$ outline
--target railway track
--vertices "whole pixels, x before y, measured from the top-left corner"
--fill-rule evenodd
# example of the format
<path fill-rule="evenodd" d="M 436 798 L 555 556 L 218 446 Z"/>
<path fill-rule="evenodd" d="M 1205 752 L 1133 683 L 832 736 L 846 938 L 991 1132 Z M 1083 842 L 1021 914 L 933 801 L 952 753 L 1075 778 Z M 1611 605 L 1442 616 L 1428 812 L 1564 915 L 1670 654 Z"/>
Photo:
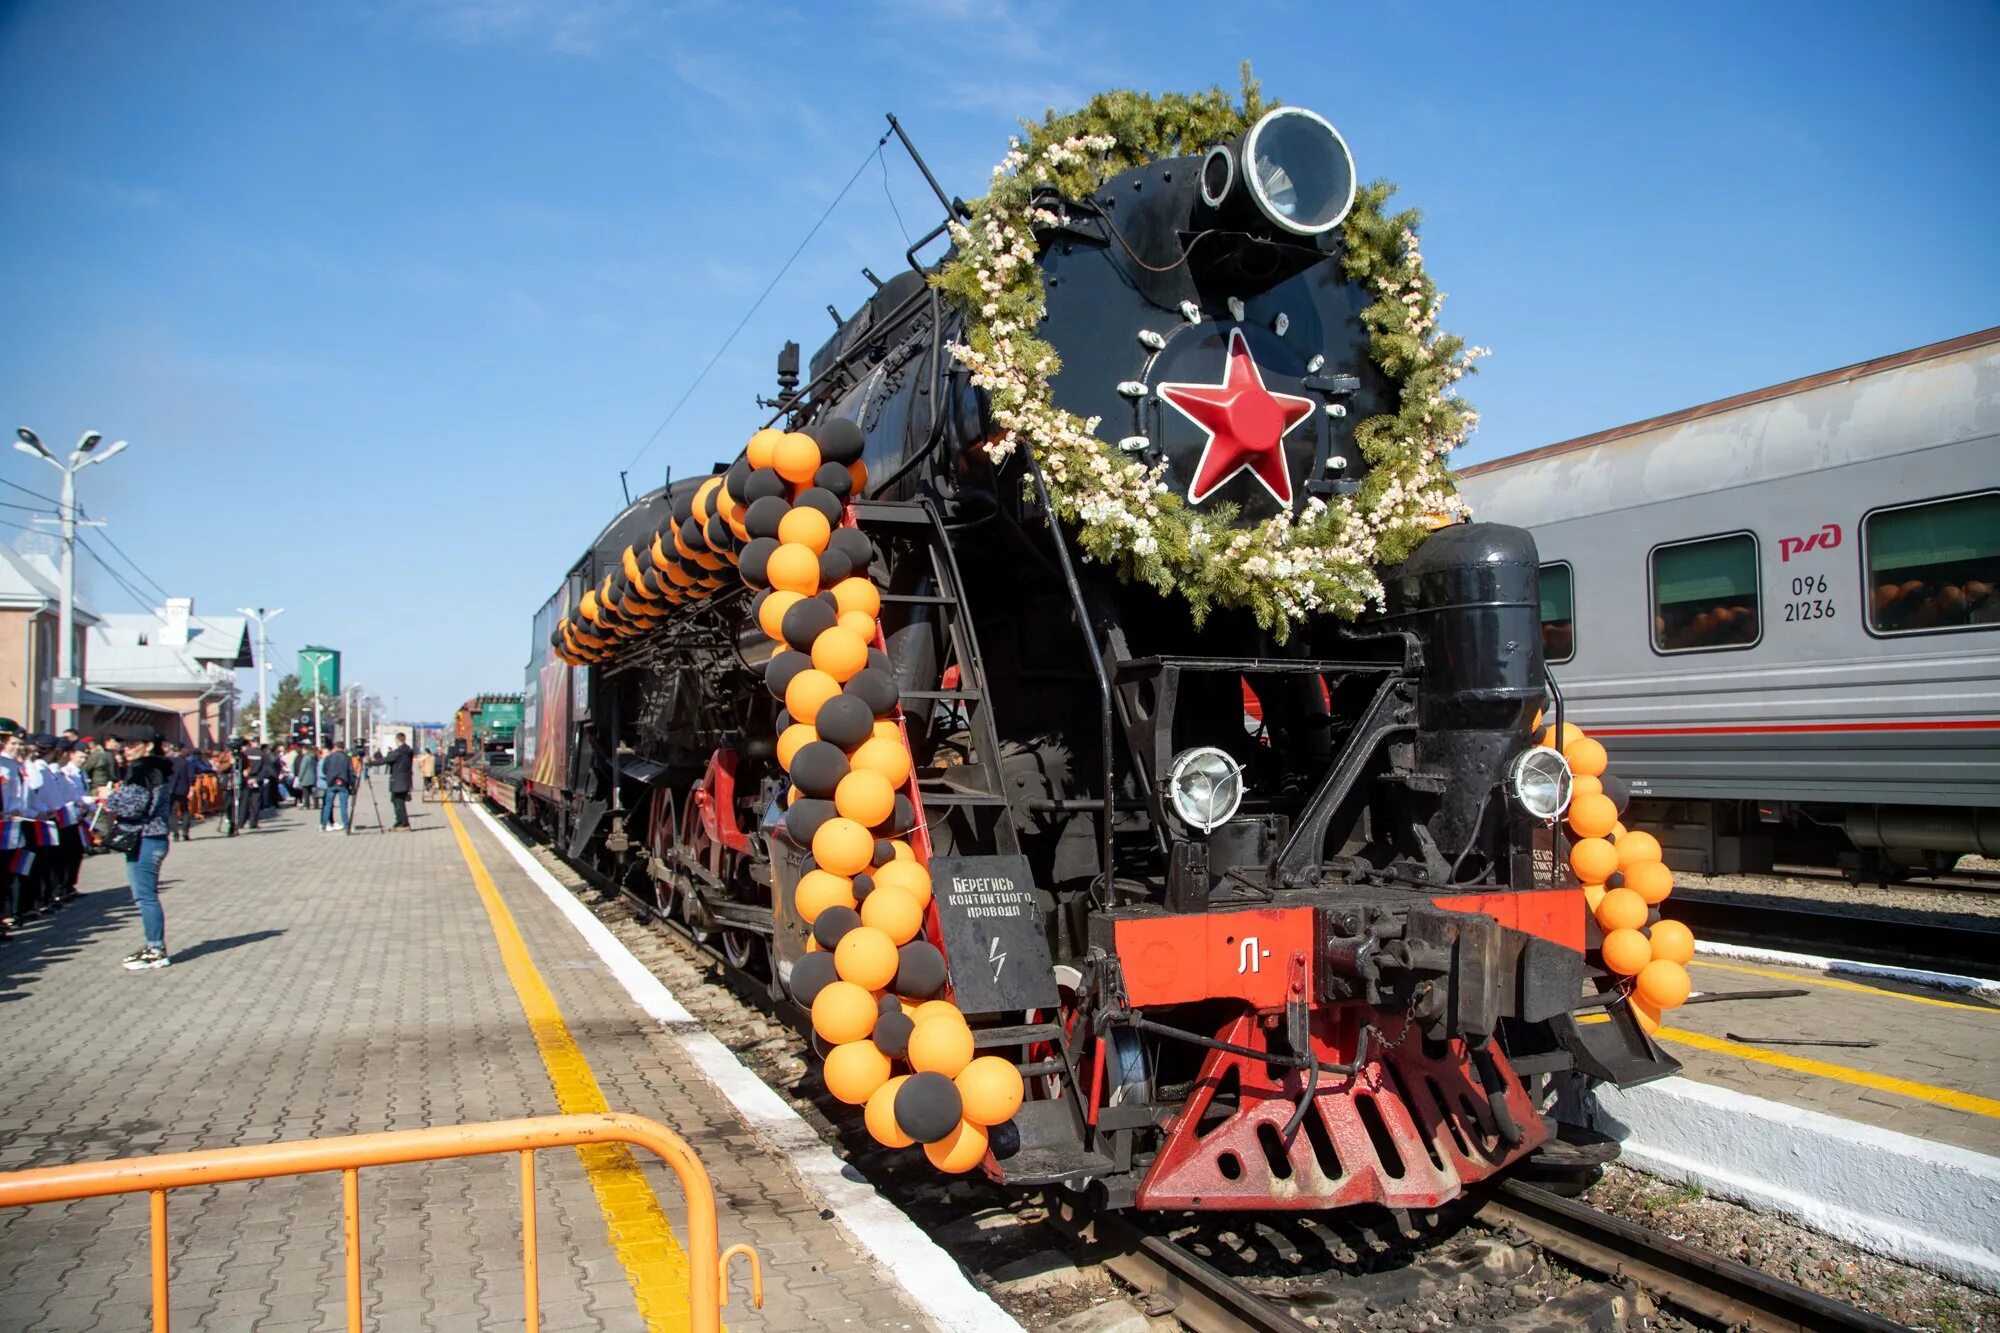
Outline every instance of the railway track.
<path fill-rule="evenodd" d="M 1468 1216 L 1482 1228 L 1514 1236 L 1571 1270 L 1647 1291 L 1657 1302 L 1695 1321 L 1721 1327 L 1800 1333 L 1887 1333 L 1902 1326 L 1535 1186 L 1506 1180 Z M 1302 1319 L 1285 1301 L 1262 1294 L 1190 1248 L 1124 1214 L 1090 1208 L 1080 1195 L 1060 1194 L 1045 1199 L 1050 1225 L 1086 1250 L 1089 1258 L 1143 1298 L 1151 1309 L 1170 1314 L 1195 1333 L 1309 1333 L 1329 1326 L 1324 1318 Z M 602 893 L 626 901 L 650 924 L 664 928 L 722 967 L 734 995 L 779 1020 L 762 979 L 743 973 L 712 932 L 709 939 L 589 867 L 564 858 L 564 864 Z M 1587 1311 L 1551 1309 L 1552 1326 L 1599 1324 Z M 1323 1286 L 1331 1299 L 1339 1302 L 1346 1275 L 1334 1272 Z"/>
<path fill-rule="evenodd" d="M 1777 906 L 1767 901 L 1745 902 L 1736 894 L 1683 889 L 1673 896 L 1673 915 L 1687 925 L 1699 939 L 1949 973 L 1989 975 L 2000 957 L 2000 929 L 1982 929 L 1912 917 L 1892 918 L 1858 915 L 1829 908 Z"/>

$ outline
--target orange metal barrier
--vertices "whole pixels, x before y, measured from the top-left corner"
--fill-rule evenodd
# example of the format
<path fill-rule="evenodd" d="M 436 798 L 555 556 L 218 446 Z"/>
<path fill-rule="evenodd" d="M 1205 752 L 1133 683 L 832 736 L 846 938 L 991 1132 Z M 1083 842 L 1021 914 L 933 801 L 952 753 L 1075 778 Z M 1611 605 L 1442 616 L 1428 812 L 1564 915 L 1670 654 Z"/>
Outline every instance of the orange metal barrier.
<path fill-rule="evenodd" d="M 697 1333 L 720 1333 L 729 1262 L 740 1254 L 750 1261 L 752 1307 L 763 1306 L 761 1263 L 753 1246 L 739 1243 L 718 1254 L 718 1227 L 713 1194 L 705 1168 L 686 1142 L 670 1128 L 641 1117 L 616 1113 L 561 1115 L 114 1160 L 0 1173 L 0 1208 L 142 1192 L 150 1193 L 153 1321 L 156 1333 L 169 1333 L 167 1191 L 177 1188 L 334 1171 L 342 1172 L 347 1327 L 362 1330 L 359 1168 L 518 1152 L 520 1167 L 526 1329 L 534 1333 L 539 1324 L 539 1284 L 533 1162 L 536 1150 L 619 1142 L 652 1150 L 676 1172 L 687 1198 L 691 1328 Z"/>

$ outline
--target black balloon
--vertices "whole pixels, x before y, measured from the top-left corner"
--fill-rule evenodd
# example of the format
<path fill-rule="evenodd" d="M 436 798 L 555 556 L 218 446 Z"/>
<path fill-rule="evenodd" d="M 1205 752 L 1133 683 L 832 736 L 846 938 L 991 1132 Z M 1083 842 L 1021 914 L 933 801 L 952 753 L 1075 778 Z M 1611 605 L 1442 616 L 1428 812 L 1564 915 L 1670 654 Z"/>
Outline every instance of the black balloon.
<path fill-rule="evenodd" d="M 747 457 L 739 457 L 726 472 L 723 488 L 736 503 L 740 505 L 746 501 L 746 488 L 752 469 Z"/>
<path fill-rule="evenodd" d="M 778 549 L 779 544 L 775 538 L 754 538 L 745 546 L 739 558 L 738 568 L 741 576 L 746 583 L 754 587 L 763 588 L 767 586 L 767 573 L 769 557 Z"/>
<path fill-rule="evenodd" d="M 829 820 L 837 816 L 837 809 L 831 800 L 807 796 L 796 801 L 786 810 L 784 819 L 791 841 L 800 846 L 810 846 L 814 835 Z"/>
<path fill-rule="evenodd" d="M 879 868 L 895 858 L 895 850 L 892 842 L 887 839 L 876 839 L 871 860 L 871 866 Z"/>
<path fill-rule="evenodd" d="M 831 953 L 817 952 L 807 954 L 794 965 L 790 973 L 789 988 L 794 999 L 801 1005 L 809 1008 L 818 994 L 825 986 L 839 978 Z"/>
<path fill-rule="evenodd" d="M 1607 773 L 1600 778 L 1603 794 L 1612 800 L 1621 819 L 1626 812 L 1631 800 L 1631 792 L 1629 784 L 1623 779 Z"/>
<path fill-rule="evenodd" d="M 847 682 L 842 693 L 861 699 L 869 708 L 874 717 L 884 716 L 894 710 L 900 696 L 894 678 L 890 673 L 870 667 L 864 669 Z"/>
<path fill-rule="evenodd" d="M 837 526 L 841 522 L 842 508 L 840 500 L 830 492 L 822 488 L 812 487 L 801 492 L 794 502 L 797 507 L 816 509 L 827 519 L 830 525 Z"/>
<path fill-rule="evenodd" d="M 817 598 L 807 598 L 794 603 L 782 616 L 780 628 L 785 642 L 794 649 L 808 652 L 819 636 L 837 623 L 837 616 L 833 609 Z"/>
<path fill-rule="evenodd" d="M 1614 871 L 1606 879 L 1605 886 L 1607 890 L 1624 887 L 1624 876 L 1622 871 Z"/>
<path fill-rule="evenodd" d="M 765 666 L 764 681 L 769 692 L 781 702 L 792 680 L 803 671 L 811 668 L 811 659 L 807 654 L 786 650 L 778 652 Z"/>
<path fill-rule="evenodd" d="M 891 1058 L 900 1058 L 905 1055 L 915 1022 L 898 1008 L 893 1012 L 886 1011 L 878 1018 L 872 1033 L 872 1038 L 880 1051 Z"/>
<path fill-rule="evenodd" d="M 840 498 L 846 498 L 852 490 L 852 475 L 843 464 L 833 462 L 826 462 L 818 469 L 812 479 L 813 486 L 827 491 Z"/>
<path fill-rule="evenodd" d="M 866 438 L 856 423 L 845 419 L 836 419 L 815 424 L 811 432 L 818 443 L 822 458 L 844 464 L 858 460 L 862 454 Z"/>
<path fill-rule="evenodd" d="M 676 526 L 684 524 L 692 518 L 694 493 L 698 487 L 688 486 L 672 501 L 671 510 L 673 521 Z"/>
<path fill-rule="evenodd" d="M 746 507 L 758 501 L 773 498 L 784 500 L 789 493 L 786 481 L 775 469 L 766 468 L 752 471 L 741 498 Z"/>
<path fill-rule="evenodd" d="M 874 560 L 874 547 L 868 538 L 857 528 L 843 528 L 835 529 L 828 541 L 829 549 L 837 549 L 848 556 L 857 572 L 865 571 Z"/>
<path fill-rule="evenodd" d="M 681 540 L 690 550 L 699 554 L 707 549 L 707 540 L 702 526 L 698 520 L 690 516 L 680 527 Z"/>
<path fill-rule="evenodd" d="M 835 1044 L 827 1042 L 824 1038 L 820 1037 L 817 1032 L 812 1032 L 810 1040 L 810 1047 L 815 1058 L 822 1062 L 829 1056 L 834 1048 Z"/>
<path fill-rule="evenodd" d="M 780 708 L 777 712 L 772 730 L 774 736 L 780 736 L 796 722 L 793 718 L 788 709 Z"/>
<path fill-rule="evenodd" d="M 845 906 L 833 906 L 822 911 L 813 923 L 813 936 L 823 950 L 833 951 L 848 932 L 860 926 L 861 922 L 858 912 Z"/>
<path fill-rule="evenodd" d="M 872 647 L 868 650 L 867 665 L 868 669 L 878 670 L 893 681 L 894 672 L 887 654 L 881 649 Z"/>
<path fill-rule="evenodd" d="M 705 538 L 711 550 L 719 552 L 730 550 L 733 544 L 733 534 L 719 514 L 711 515 L 704 531 Z"/>
<path fill-rule="evenodd" d="M 814 725 L 820 738 L 846 750 L 853 750 L 872 734 L 874 713 L 862 699 L 843 694 L 825 702 L 817 714 Z"/>
<path fill-rule="evenodd" d="M 852 876 L 852 894 L 857 904 L 864 902 L 869 893 L 873 892 L 874 884 L 873 876 L 864 871 Z"/>
<path fill-rule="evenodd" d="M 953 1081 L 939 1073 L 926 1071 L 912 1075 L 897 1092 L 893 1104 L 894 1118 L 903 1132 L 919 1142 L 930 1143 L 944 1139 L 957 1127 L 963 1115 L 962 1100 Z"/>
<path fill-rule="evenodd" d="M 945 961 L 941 951 L 927 941 L 918 938 L 899 947 L 898 971 L 891 987 L 895 993 L 913 999 L 926 1000 L 934 997 L 943 989 L 946 979 Z"/>
<path fill-rule="evenodd" d="M 840 781 L 848 775 L 849 765 L 845 752 L 839 747 L 823 740 L 814 740 L 803 746 L 794 754 L 790 774 L 792 782 L 811 797 L 831 798 Z"/>
<path fill-rule="evenodd" d="M 885 1014 L 901 1011 L 901 1000 L 892 992 L 886 992 L 878 998 L 878 1014 Z"/>
<path fill-rule="evenodd" d="M 878 837 L 899 837 L 911 831 L 916 825 L 914 808 L 907 796 L 898 794 L 890 817 L 871 831 Z"/>
<path fill-rule="evenodd" d="M 773 496 L 755 500 L 746 509 L 743 520 L 745 528 L 752 538 L 765 537 L 777 538 L 780 521 L 791 508 L 785 498 Z"/>
<path fill-rule="evenodd" d="M 822 587 L 829 586 L 849 576 L 854 570 L 849 558 L 846 554 L 830 547 L 819 554 L 819 578 Z"/>

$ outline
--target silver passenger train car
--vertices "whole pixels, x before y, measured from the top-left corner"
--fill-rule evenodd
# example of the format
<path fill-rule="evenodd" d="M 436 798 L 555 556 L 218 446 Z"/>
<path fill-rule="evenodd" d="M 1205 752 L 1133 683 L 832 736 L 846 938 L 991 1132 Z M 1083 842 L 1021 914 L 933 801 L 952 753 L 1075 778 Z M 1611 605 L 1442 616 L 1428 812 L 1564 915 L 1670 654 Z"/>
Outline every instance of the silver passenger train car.
<path fill-rule="evenodd" d="M 1459 480 L 1478 517 L 1531 528 L 1541 553 L 1544 649 L 1573 718 L 1606 744 L 1643 805 L 1636 820 L 1663 833 L 1672 865 L 1701 872 L 1760 871 L 1777 862 L 1844 866 L 1852 876 L 1884 879 L 1948 869 L 1965 853 L 2000 856 L 2000 327 L 1472 467 Z"/>

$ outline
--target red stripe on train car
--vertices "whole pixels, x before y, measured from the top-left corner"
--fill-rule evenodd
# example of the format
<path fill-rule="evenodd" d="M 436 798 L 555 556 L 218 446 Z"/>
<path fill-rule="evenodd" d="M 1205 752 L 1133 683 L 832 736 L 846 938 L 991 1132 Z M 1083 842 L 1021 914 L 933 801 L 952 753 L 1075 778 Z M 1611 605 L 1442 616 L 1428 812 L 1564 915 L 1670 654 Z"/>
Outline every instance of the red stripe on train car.
<path fill-rule="evenodd" d="M 1916 722 L 1870 722 L 1686 726 L 1633 728 L 1599 727 L 1586 728 L 1591 736 L 1606 737 L 1852 733 L 1914 731 L 2000 730 L 2000 719 L 1954 719 Z"/>

